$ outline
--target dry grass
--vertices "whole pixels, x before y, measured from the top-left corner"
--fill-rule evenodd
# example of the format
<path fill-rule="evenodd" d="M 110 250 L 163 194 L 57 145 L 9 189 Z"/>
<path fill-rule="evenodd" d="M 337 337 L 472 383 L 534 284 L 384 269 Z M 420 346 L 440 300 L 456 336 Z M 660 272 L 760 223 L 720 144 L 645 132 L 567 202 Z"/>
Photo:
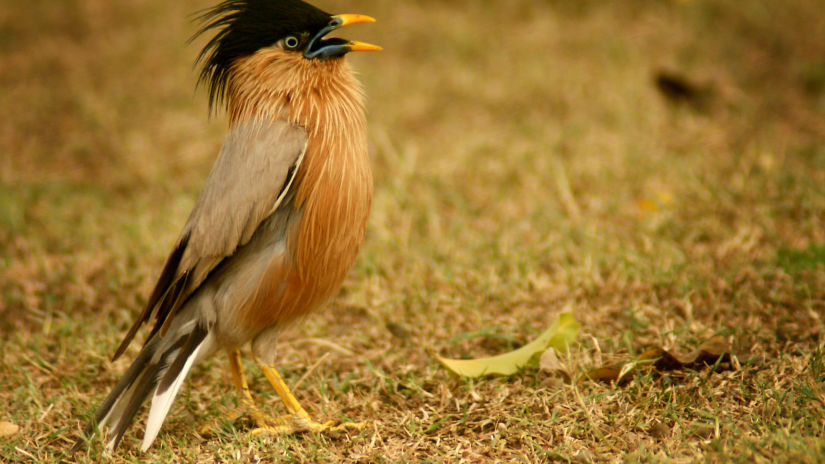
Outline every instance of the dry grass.
<path fill-rule="evenodd" d="M 139 454 L 136 427 L 112 462 L 480 462 L 618 462 L 821 462 L 825 457 L 825 371 L 822 334 L 825 309 L 825 67 L 825 18 L 818 0 L 578 1 L 326 2 L 329 11 L 368 13 L 380 20 L 349 35 L 386 46 L 385 53 L 352 57 L 368 90 L 377 193 L 367 243 L 342 293 L 325 309 L 286 333 L 280 350 L 284 375 L 312 414 L 320 418 L 346 417 L 375 424 L 361 435 L 248 438 L 246 423 L 230 424 L 209 440 L 195 434 L 196 426 L 233 407 L 234 397 L 222 358 L 196 368 L 150 454 Z M 144 301 L 219 147 L 225 124 L 221 118 L 207 122 L 205 96 L 192 91 L 197 46 L 183 45 L 194 29 L 186 16 L 210 1 L 1 0 L 0 14 L 0 93 L 5 111 L 0 128 L 0 416 L 22 427 L 16 437 L 0 438 L 0 462 L 56 461 L 128 362 L 106 360 Z M 567 361 L 577 373 L 655 345 L 687 352 L 713 334 L 725 334 L 737 347 L 741 369 L 642 377 L 624 387 L 588 382 L 567 385 L 541 371 L 478 381 L 461 381 L 437 366 L 427 349 L 451 356 L 478 356 L 506 350 L 535 336 L 566 306 L 583 322 L 583 333 Z M 711 89 L 704 105 L 672 104 L 655 91 L 653 73 L 671 69 Z M 255 394 L 275 411 L 279 407 L 259 374 L 252 369 Z M 101 457 L 99 443 L 73 459 L 93 463 Z M 451 338 L 480 330 L 479 337 Z"/>

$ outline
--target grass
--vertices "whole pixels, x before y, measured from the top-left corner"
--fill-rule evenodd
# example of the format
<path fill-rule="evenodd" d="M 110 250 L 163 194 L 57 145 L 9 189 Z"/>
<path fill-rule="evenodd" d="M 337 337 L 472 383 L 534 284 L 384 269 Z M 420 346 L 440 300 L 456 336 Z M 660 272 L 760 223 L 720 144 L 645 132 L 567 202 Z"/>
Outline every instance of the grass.
<path fill-rule="evenodd" d="M 825 19 L 817 0 L 673 1 L 348 2 L 329 0 L 321 4 L 327 11 L 369 13 L 380 22 L 352 30 L 349 36 L 383 45 L 385 52 L 351 57 L 367 89 L 376 195 L 366 244 L 341 293 L 323 310 L 285 332 L 279 351 L 283 375 L 315 418 L 370 421 L 369 430 L 346 436 L 248 437 L 248 423 L 227 424 L 212 438 L 199 437 L 197 426 L 234 407 L 234 393 L 222 357 L 196 367 L 150 453 L 138 451 L 141 426 L 135 427 L 111 462 L 696 462 L 819 462 L 825 459 L 825 348 L 822 337 L 825 308 L 825 77 Z M 222 116 L 208 121 L 204 93 L 194 92 L 192 63 L 202 42 L 184 46 L 194 29 L 186 16 L 210 1 L 0 0 L 0 93 L 6 113 L 0 123 L 0 419 L 20 425 L 20 433 L 0 440 L 0 462 L 57 461 L 129 362 L 107 360 L 143 304 L 217 152 L 226 127 Z M 644 375 L 623 386 L 586 382 L 568 384 L 542 371 L 474 381 L 455 378 L 437 365 L 428 349 L 449 357 L 482 356 L 509 350 L 535 337 L 563 310 L 574 311 L 583 331 L 565 362 L 576 375 L 656 346 L 688 352 L 716 333 L 735 345 L 740 368 Z M 667 101 L 653 85 L 660 69 L 685 77 L 710 95 L 701 106 Z M 249 364 L 255 396 L 270 410 L 281 410 L 261 375 Z M 98 462 L 99 443 L 71 458 L 79 462 Z"/>

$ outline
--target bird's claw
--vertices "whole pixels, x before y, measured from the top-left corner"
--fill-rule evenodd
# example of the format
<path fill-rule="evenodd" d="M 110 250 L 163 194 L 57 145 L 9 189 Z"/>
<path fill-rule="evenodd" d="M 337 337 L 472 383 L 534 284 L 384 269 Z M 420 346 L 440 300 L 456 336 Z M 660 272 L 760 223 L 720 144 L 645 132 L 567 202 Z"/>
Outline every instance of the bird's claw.
<path fill-rule="evenodd" d="M 247 416 L 254 421 L 257 427 L 264 427 L 276 425 L 270 417 L 261 411 L 253 404 L 244 404 L 221 416 L 203 425 L 199 429 L 200 435 L 210 435 L 217 430 L 222 422 L 234 422 L 243 416 Z"/>
<path fill-rule="evenodd" d="M 269 424 L 255 428 L 249 433 L 253 436 L 258 436 L 266 434 L 279 434 L 281 435 L 305 432 L 316 433 L 337 433 L 347 431 L 358 431 L 362 430 L 366 427 L 365 423 L 346 422 L 335 425 L 335 421 L 329 421 L 325 423 L 316 422 L 299 414 L 288 414 L 275 418 L 275 424 Z"/>
<path fill-rule="evenodd" d="M 295 414 L 286 414 L 275 417 L 268 416 L 254 406 L 244 405 L 200 427 L 198 432 L 202 435 L 210 435 L 219 428 L 220 422 L 233 422 L 245 415 L 254 421 L 255 427 L 250 433 L 251 437 L 267 434 L 274 434 L 285 435 L 304 432 L 317 433 L 336 433 L 348 431 L 359 431 L 367 427 L 365 423 L 346 422 L 335 425 L 336 421 L 328 421 L 324 423 L 315 422 L 307 415 L 299 413 Z"/>

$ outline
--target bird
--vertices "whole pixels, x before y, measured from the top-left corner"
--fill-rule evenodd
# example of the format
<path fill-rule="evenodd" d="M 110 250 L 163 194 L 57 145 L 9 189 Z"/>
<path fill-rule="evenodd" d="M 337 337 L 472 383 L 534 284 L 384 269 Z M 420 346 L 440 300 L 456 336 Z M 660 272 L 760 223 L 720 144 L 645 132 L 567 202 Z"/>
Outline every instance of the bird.
<path fill-rule="evenodd" d="M 200 65 L 199 83 L 208 89 L 209 113 L 225 110 L 229 130 L 207 179 L 143 309 L 114 353 L 113 361 L 122 355 L 145 323 L 153 327 L 129 368 L 96 410 L 74 448 L 81 446 L 96 431 L 106 432 L 106 449 L 114 452 L 143 404 L 150 402 L 141 449 L 145 453 L 154 442 L 181 386 L 194 365 L 221 351 L 227 353 L 240 409 L 229 414 L 231 418 L 247 412 L 257 426 L 251 433 L 319 432 L 361 426 L 350 421 L 340 425 L 315 422 L 296 400 L 275 367 L 277 338 L 286 326 L 326 303 L 339 290 L 364 241 L 373 192 L 363 91 L 345 57 L 349 52 L 382 50 L 381 46 L 327 35 L 348 25 L 375 22 L 374 17 L 358 14 L 331 14 L 300 0 L 226 0 L 200 12 L 197 36 L 212 34 L 195 62 Z M 252 358 L 280 397 L 288 413 L 279 417 L 268 417 L 255 406 L 243 369 L 241 350 L 250 345 Z"/>

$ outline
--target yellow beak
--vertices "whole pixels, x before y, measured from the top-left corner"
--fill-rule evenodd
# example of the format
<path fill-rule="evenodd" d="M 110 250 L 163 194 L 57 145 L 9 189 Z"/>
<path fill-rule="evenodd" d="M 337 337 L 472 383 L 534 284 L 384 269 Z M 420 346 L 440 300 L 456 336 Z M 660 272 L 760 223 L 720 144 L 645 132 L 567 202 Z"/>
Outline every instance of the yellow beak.
<path fill-rule="evenodd" d="M 374 18 L 366 15 L 358 14 L 342 14 L 333 16 L 331 16 L 337 28 L 343 27 L 355 24 L 364 23 L 371 23 L 376 21 Z M 384 49 L 377 45 L 356 41 L 351 41 L 346 47 L 351 51 L 379 51 Z"/>
<path fill-rule="evenodd" d="M 333 20 L 338 20 L 339 22 L 338 27 L 342 27 L 354 24 L 363 23 L 369 23 L 377 21 L 370 16 L 358 14 L 341 14 L 339 15 L 332 16 Z"/>
<path fill-rule="evenodd" d="M 380 46 L 363 42 L 355 41 L 349 41 L 348 48 L 352 51 L 380 51 L 384 49 Z"/>

